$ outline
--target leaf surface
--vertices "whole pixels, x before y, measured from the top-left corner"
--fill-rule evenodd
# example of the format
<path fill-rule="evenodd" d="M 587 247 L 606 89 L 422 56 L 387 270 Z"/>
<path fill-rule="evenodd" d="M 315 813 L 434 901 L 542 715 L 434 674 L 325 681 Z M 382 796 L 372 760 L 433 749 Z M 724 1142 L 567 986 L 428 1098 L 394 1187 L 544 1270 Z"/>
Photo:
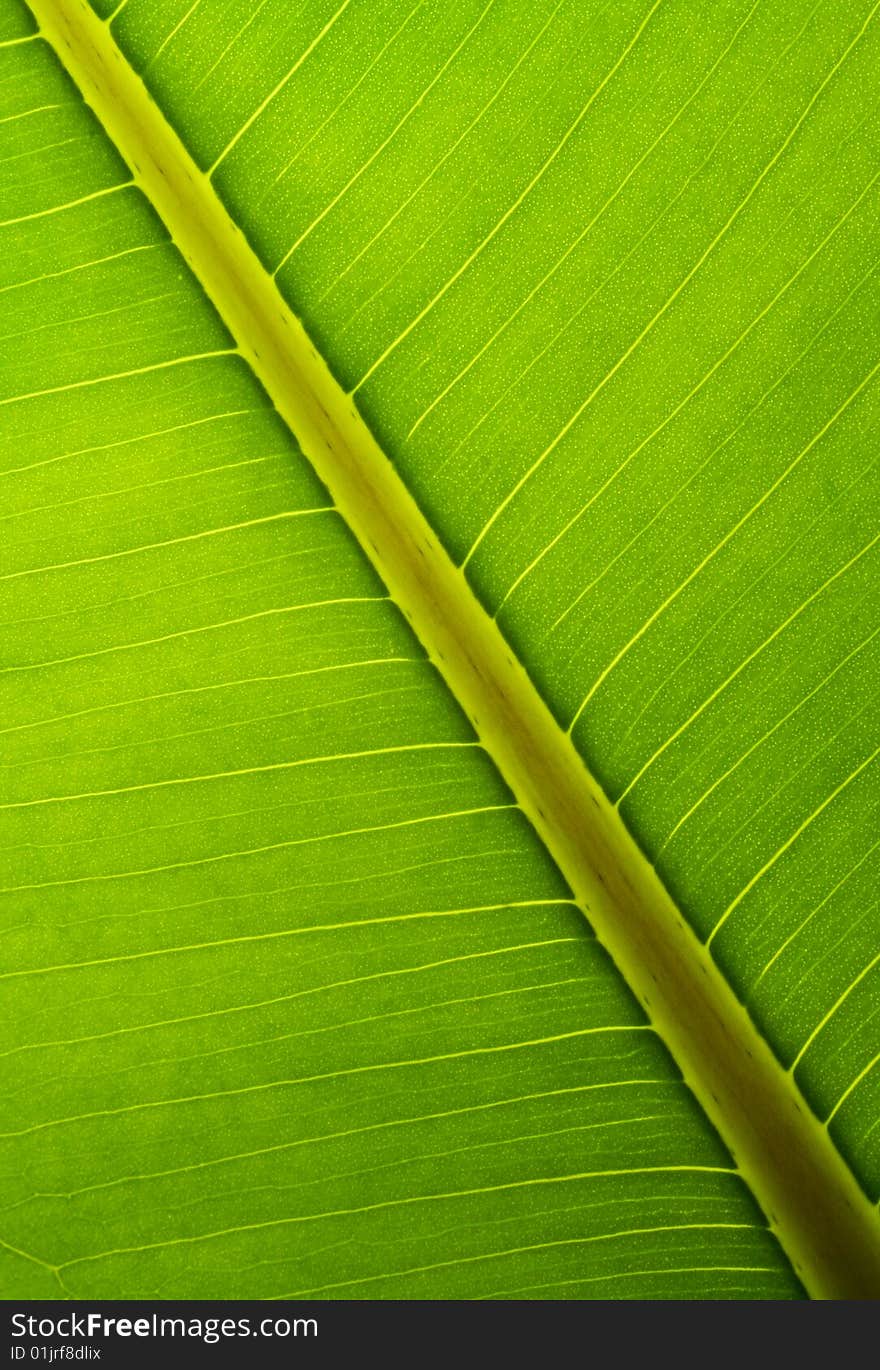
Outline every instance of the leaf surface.
<path fill-rule="evenodd" d="M 620 977 L 585 928 L 567 887 L 126 169 L 51 52 L 18 5 L 4 0 L 2 340 L 8 498 L 3 578 L 7 628 L 4 835 L 9 998 L 6 1260 L 11 1293 L 153 1296 L 328 1294 L 379 1296 L 792 1296 L 799 1286 L 754 1201 Z M 869 7 L 703 5 L 340 4 L 161 4 L 124 0 L 112 31 L 339 377 L 646 852 L 872 1197 L 876 1199 L 876 706 L 876 471 L 871 450 L 876 128 L 867 94 L 878 51 Z"/>

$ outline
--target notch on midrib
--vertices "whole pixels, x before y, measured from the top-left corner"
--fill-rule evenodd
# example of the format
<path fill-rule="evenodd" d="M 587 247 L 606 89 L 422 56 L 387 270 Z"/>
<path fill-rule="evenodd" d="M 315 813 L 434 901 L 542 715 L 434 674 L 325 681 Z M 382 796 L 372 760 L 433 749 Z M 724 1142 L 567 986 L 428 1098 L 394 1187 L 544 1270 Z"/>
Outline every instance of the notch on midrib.
<path fill-rule="evenodd" d="M 880 1219 L 828 1135 L 755 1027 L 556 721 L 523 668 L 449 556 L 377 442 L 198 167 L 86 0 L 27 0 L 42 30 L 129 166 L 256 374 L 459 702 L 573 891 L 575 897 L 669 1048 L 702 1106 L 724 1139 L 809 1293 L 818 1298 L 880 1298 Z"/>

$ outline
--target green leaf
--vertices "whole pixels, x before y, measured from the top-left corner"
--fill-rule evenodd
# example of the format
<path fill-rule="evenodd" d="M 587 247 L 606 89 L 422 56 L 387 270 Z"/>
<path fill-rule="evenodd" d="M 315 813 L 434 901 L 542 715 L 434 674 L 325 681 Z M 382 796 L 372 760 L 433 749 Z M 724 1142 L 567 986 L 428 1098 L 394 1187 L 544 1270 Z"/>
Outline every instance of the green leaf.
<path fill-rule="evenodd" d="M 0 3 L 0 406 L 3 422 L 3 991 L 2 1290 L 14 1297 L 798 1297 L 876 1292 L 878 1253 L 877 645 L 876 298 L 871 226 L 877 209 L 876 6 L 485 0 L 434 3 L 135 0 L 32 0 Z"/>

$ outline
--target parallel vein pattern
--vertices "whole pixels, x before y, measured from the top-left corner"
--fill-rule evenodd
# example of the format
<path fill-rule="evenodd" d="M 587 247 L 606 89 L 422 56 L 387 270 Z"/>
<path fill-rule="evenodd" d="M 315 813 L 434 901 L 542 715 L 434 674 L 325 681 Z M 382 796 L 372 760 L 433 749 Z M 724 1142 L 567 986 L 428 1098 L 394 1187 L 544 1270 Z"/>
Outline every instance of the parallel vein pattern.
<path fill-rule="evenodd" d="M 678 901 L 874 1199 L 880 1196 L 880 947 L 876 899 L 880 724 L 878 676 L 877 255 L 879 13 L 875 3 L 666 0 L 424 3 L 309 6 L 295 15 L 279 0 L 254 7 L 127 0 L 112 30 L 372 425 L 403 476 Z"/>
<path fill-rule="evenodd" d="M 801 1290 L 740 1177 L 630 994 L 589 932 L 555 869 L 132 180 L 17 0 L 2 0 L 0 11 L 0 382 L 4 495 L 0 609 L 5 624 L 0 732 L 3 959 L 0 1287 L 7 1297 L 462 1296 L 797 1296 Z M 282 99 L 289 55 L 330 49 L 349 14 L 348 6 L 288 16 L 260 68 Z M 201 83 L 204 97 L 279 16 L 278 5 L 223 5 L 230 30 Z M 150 10 L 156 72 L 216 6 Z M 263 122 L 241 108 L 217 127 L 211 155 L 229 167 Z M 122 0 L 117 21 L 138 17 L 135 0 Z"/>

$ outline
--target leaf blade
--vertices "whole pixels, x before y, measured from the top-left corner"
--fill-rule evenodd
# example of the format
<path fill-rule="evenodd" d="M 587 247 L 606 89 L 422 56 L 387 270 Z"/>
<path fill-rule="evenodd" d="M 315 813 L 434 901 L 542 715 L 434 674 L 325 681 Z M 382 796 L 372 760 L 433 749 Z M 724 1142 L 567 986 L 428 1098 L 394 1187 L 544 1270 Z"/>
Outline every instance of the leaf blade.
<path fill-rule="evenodd" d="M 583 1250 L 595 1250 L 590 1277 L 605 1293 L 630 1287 L 636 1262 L 645 1292 L 798 1295 L 799 1289 L 749 1195 L 633 1001 L 571 906 L 566 888 L 342 524 L 322 510 L 326 497 L 174 256 L 140 257 L 220 353 L 194 361 L 173 355 L 163 369 L 137 367 L 137 331 L 124 367 L 105 373 L 72 337 L 60 380 L 54 353 L 35 355 L 34 398 L 16 400 L 18 374 L 4 371 L 13 536 L 4 546 L 10 611 L 21 616 L 3 677 L 8 796 L 3 841 L 14 872 L 6 889 L 4 1115 L 3 1289 L 11 1295 L 281 1296 L 299 1286 L 398 1294 L 503 1293 L 529 1280 L 577 1296 Z M 33 179 L 52 267 L 106 260 L 119 240 L 145 247 L 165 236 L 104 147 L 97 148 L 98 188 L 82 148 L 104 137 L 75 102 L 82 136 L 75 207 L 58 211 Z M 17 223 L 3 259 L 8 284 L 31 279 L 39 241 Z M 102 292 L 120 269 L 101 265 Z"/>

